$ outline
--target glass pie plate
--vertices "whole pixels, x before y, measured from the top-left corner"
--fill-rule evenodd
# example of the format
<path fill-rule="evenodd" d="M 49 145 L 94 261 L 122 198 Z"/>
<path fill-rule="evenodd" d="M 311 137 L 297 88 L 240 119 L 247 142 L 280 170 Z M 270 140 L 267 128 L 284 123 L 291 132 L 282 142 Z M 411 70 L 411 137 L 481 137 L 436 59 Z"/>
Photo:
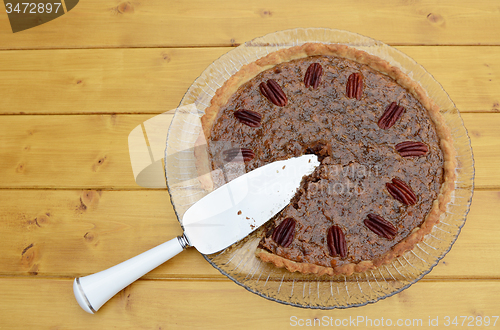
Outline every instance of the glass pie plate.
<path fill-rule="evenodd" d="M 474 183 L 474 163 L 469 137 L 458 110 L 440 84 L 421 66 L 405 54 L 379 41 L 347 31 L 319 28 L 301 28 L 272 33 L 247 42 L 230 51 L 211 64 L 190 87 L 179 106 L 192 106 L 178 109 L 172 120 L 167 139 L 165 170 L 170 196 L 178 219 L 182 219 L 184 212 L 207 193 L 200 185 L 194 159 L 194 144 L 199 135 L 201 128 L 199 119 L 210 102 L 216 90 L 244 65 L 252 62 L 274 51 L 310 42 L 345 44 L 377 56 L 396 66 L 421 85 L 432 99 L 439 105 L 441 113 L 451 130 L 458 163 L 454 194 L 439 222 L 427 236 L 411 250 L 405 253 L 391 263 L 363 273 L 356 273 L 350 276 L 321 276 L 293 273 L 262 261 L 255 256 L 255 250 L 260 239 L 258 230 L 245 239 L 218 253 L 204 256 L 206 260 L 223 274 L 249 291 L 271 300 L 299 307 L 327 309 L 361 306 L 393 295 L 407 288 L 427 274 L 450 250 L 465 222 L 472 198 Z"/>

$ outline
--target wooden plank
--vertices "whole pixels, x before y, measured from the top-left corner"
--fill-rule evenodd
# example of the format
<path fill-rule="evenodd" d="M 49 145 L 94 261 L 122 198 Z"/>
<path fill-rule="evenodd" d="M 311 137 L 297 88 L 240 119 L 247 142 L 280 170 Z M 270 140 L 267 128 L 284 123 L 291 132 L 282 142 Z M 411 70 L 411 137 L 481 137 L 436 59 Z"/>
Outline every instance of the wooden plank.
<path fill-rule="evenodd" d="M 134 256 L 181 234 L 182 230 L 171 205 L 168 192 L 157 190 L 132 192 L 128 191 L 104 191 L 88 190 L 84 191 L 62 190 L 0 190 L 0 235 L 2 239 L 0 243 L 0 275 L 15 274 L 19 275 L 68 276 L 73 277 L 97 272 Z M 219 272 L 209 265 L 196 250 L 190 249 L 149 275 L 149 277 L 208 276 L 218 276 Z"/>
<path fill-rule="evenodd" d="M 72 114 L 105 113 L 160 113 L 177 107 L 187 89 L 206 67 L 219 57 L 232 49 L 227 48 L 117 49 L 57 50 L 33 51 L 8 51 L 0 52 L 0 98 L 2 102 L 0 114 Z M 439 81 L 462 112 L 500 112 L 500 86 L 497 82 L 500 77 L 500 59 L 498 47 L 419 47 L 403 46 L 398 48 L 422 65 Z"/>
<path fill-rule="evenodd" d="M 476 191 L 474 193 L 472 204 L 465 224 L 457 240 L 451 249 L 426 278 L 431 279 L 454 278 L 500 278 L 500 267 L 496 267 L 499 263 L 497 260 L 500 255 L 500 244 L 495 236 L 500 230 L 500 226 L 498 219 L 498 209 L 491 206 L 496 205 L 500 202 L 500 191 Z"/>
<path fill-rule="evenodd" d="M 500 112 L 500 84 L 498 83 L 500 76 L 500 65 L 496 64 L 500 61 L 499 50 L 495 47 L 396 47 L 400 50 L 411 57 L 421 65 L 439 82 L 461 112 Z"/>
<path fill-rule="evenodd" d="M 99 191 L 47 190 L 0 190 L 0 276 L 53 276 L 72 277 L 85 275 L 100 271 L 140 253 L 182 233 L 166 191 Z M 500 230 L 496 208 L 490 206 L 500 203 L 500 191 L 477 191 L 466 224 L 452 249 L 425 279 L 462 278 L 500 278 L 500 244 L 497 234 Z M 225 278 L 193 249 L 189 249 L 144 277 L 152 279 L 190 277 L 195 278 Z"/>
<path fill-rule="evenodd" d="M 15 114 L 48 114 L 111 113 L 161 113 L 177 107 L 189 87 L 208 65 L 231 48 L 210 48 L 208 49 L 144 49 L 84 50 L 10 51 L 0 53 L 0 83 L 0 96 L 4 102 L 0 113 Z"/>
<path fill-rule="evenodd" d="M 249 3 L 219 1 L 173 1 L 151 0 L 145 1 L 90 0 L 79 2 L 75 8 L 60 18 L 32 29 L 13 34 L 6 15 L 0 16 L 0 49 L 11 49 L 133 47 L 154 47 L 213 46 L 238 44 L 275 31 L 300 27 L 322 27 L 343 29 L 370 36 L 391 44 L 435 45 L 440 44 L 500 44 L 500 14 L 496 0 L 468 0 L 435 2 L 431 0 L 420 1 L 374 2 L 367 0 L 351 2 L 321 0 L 313 4 L 297 0 L 281 0 L 272 2 L 260 0 Z"/>
<path fill-rule="evenodd" d="M 500 176 L 498 169 L 498 164 L 500 164 L 500 155 L 497 150 L 500 150 L 500 132 L 495 128 L 499 123 L 500 116 L 496 115 L 489 117 L 489 114 L 483 113 L 479 114 L 462 114 L 465 126 L 468 130 L 474 155 L 475 167 L 475 188 L 490 188 L 498 187 Z M 487 122 L 490 120 L 494 122 Z"/>
<path fill-rule="evenodd" d="M 23 187 L 27 188 L 46 187 L 50 188 L 89 187 L 97 188 L 126 187 L 138 188 L 133 178 L 128 149 L 128 135 L 133 129 L 144 121 L 152 117 L 151 115 L 119 116 L 111 115 L 87 115 L 83 116 L 5 116 L 1 118 L 3 128 L 0 134 L 0 139 L 2 147 L 0 154 L 3 160 L 0 164 L 0 173 L 3 183 L 2 187 Z"/>
<path fill-rule="evenodd" d="M 93 315 L 84 312 L 77 304 L 72 293 L 70 280 L 42 279 L 32 280 L 24 279 L 0 278 L 0 326 L 9 329 L 113 329 L 205 329 L 209 328 L 226 329 L 284 329 L 293 326 L 305 326 L 317 319 L 316 326 L 332 327 L 339 326 L 375 329 L 398 325 L 410 328 L 428 328 L 432 325 L 456 327 L 452 322 L 456 315 L 459 328 L 472 325 L 482 329 L 488 321 L 489 327 L 498 326 L 498 312 L 499 304 L 496 298 L 500 292 L 500 281 L 420 282 L 394 296 L 363 307 L 335 310 L 323 310 L 295 308 L 264 299 L 229 281 L 140 281 L 127 288 L 112 299 Z"/>
<path fill-rule="evenodd" d="M 0 178 L 0 188 L 66 188 L 89 189 L 137 189 L 131 169 L 127 137 L 131 130 L 153 115 L 121 115 L 27 116 L 1 116 L 0 121 L 3 128 L 0 132 L 0 160 Z M 476 164 L 476 188 L 500 188 L 500 174 L 495 167 L 500 161 L 500 156 L 497 151 L 500 147 L 500 114 L 492 113 L 465 113 L 463 118 L 471 136 Z"/>

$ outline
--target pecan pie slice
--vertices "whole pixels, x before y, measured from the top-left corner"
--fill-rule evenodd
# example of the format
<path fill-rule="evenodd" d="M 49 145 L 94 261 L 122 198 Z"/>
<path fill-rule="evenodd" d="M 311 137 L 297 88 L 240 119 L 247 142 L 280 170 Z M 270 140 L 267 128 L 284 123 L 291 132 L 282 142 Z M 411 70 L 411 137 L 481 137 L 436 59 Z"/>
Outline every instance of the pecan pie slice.
<path fill-rule="evenodd" d="M 314 173 L 303 178 L 300 188 L 288 206 L 270 221 L 262 231 L 256 255 L 263 260 L 292 271 L 319 274 L 349 274 L 373 269 L 394 259 L 410 249 L 431 231 L 444 211 L 454 188 L 455 158 L 449 131 L 436 106 L 419 85 L 396 68 L 379 58 L 356 49 L 341 45 L 307 44 L 275 52 L 246 66 L 227 81 L 216 93 L 202 120 L 204 134 L 208 143 L 208 164 L 212 170 L 220 166 L 213 160 L 222 155 L 236 157 L 221 147 L 226 141 L 243 155 L 247 171 L 274 161 L 311 153 L 316 153 L 321 163 Z"/>

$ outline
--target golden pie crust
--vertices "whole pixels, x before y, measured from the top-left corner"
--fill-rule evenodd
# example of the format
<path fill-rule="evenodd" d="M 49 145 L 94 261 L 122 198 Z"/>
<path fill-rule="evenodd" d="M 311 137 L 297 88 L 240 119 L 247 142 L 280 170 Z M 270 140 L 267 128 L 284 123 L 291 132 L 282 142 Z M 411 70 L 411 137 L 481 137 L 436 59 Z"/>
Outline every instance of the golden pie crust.
<path fill-rule="evenodd" d="M 386 253 L 372 260 L 365 260 L 355 263 L 349 263 L 338 266 L 328 267 L 307 263 L 296 262 L 271 253 L 263 249 L 257 248 L 256 255 L 263 261 L 272 263 L 277 267 L 283 267 L 292 272 L 300 272 L 305 274 L 330 275 L 344 274 L 349 275 L 355 272 L 363 272 L 387 264 L 405 252 L 410 250 L 427 235 L 445 212 L 446 208 L 452 197 L 455 185 L 456 154 L 449 129 L 439 111 L 439 107 L 427 95 L 423 88 L 396 67 L 377 57 L 360 50 L 343 45 L 333 44 L 307 43 L 302 45 L 280 50 L 242 67 L 238 72 L 228 79 L 224 85 L 216 91 L 210 105 L 201 119 L 203 130 L 197 142 L 198 146 L 210 138 L 210 131 L 222 107 L 226 105 L 229 99 L 240 87 L 260 73 L 282 63 L 311 56 L 324 55 L 345 58 L 365 65 L 391 78 L 415 97 L 428 112 L 430 119 L 434 124 L 444 158 L 443 173 L 443 181 L 437 197 L 433 202 L 431 209 L 420 226 L 416 227 L 410 234 L 396 244 Z M 202 185 L 208 190 L 214 189 L 213 180 L 208 173 L 210 172 L 210 163 L 208 152 L 205 148 L 195 148 L 196 159 Z"/>

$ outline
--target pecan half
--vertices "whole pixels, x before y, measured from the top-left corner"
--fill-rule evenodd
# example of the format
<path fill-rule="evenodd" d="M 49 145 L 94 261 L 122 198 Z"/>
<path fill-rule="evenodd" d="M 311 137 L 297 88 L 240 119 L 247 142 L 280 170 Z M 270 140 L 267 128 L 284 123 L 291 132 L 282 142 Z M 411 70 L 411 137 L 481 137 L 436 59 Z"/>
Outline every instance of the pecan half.
<path fill-rule="evenodd" d="M 259 127 L 261 124 L 262 115 L 261 114 L 254 111 L 248 110 L 242 109 L 244 110 L 238 110 L 234 112 L 234 116 L 242 123 L 247 125 L 251 127 Z"/>
<path fill-rule="evenodd" d="M 380 216 L 375 214 L 368 214 L 367 219 L 363 220 L 366 227 L 379 236 L 384 237 L 390 240 L 394 239 L 397 233 L 396 227 L 391 223 Z"/>
<path fill-rule="evenodd" d="M 322 66 L 318 63 L 312 63 L 308 68 L 305 74 L 304 79 L 305 86 L 307 89 L 310 85 L 311 86 L 315 89 L 319 86 L 320 81 L 321 83 L 322 70 L 323 72 Z"/>
<path fill-rule="evenodd" d="M 425 144 L 421 142 L 406 141 L 400 143 L 395 146 L 395 148 L 402 157 L 421 156 L 425 155 L 428 151 L 428 146 Z"/>
<path fill-rule="evenodd" d="M 282 106 L 282 107 L 287 105 L 288 101 L 287 97 L 277 82 L 270 78 L 267 82 L 262 82 L 259 86 L 261 93 L 267 98 L 274 104 L 278 106 Z"/>
<path fill-rule="evenodd" d="M 386 183 L 387 189 L 392 196 L 397 200 L 407 205 L 413 205 L 417 202 L 417 198 L 410 186 L 403 181 L 397 178 L 393 178 L 391 183 Z"/>
<path fill-rule="evenodd" d="M 252 149 L 246 148 L 234 148 L 232 149 L 228 149 L 223 151 L 222 153 L 224 157 L 224 161 L 229 162 L 233 161 L 234 160 L 238 161 L 239 159 L 241 162 L 241 158 L 235 158 L 238 157 L 242 157 L 244 162 L 247 162 L 251 160 L 255 157 L 255 155 Z"/>
<path fill-rule="evenodd" d="M 327 235 L 327 242 L 330 255 L 334 257 L 339 256 L 344 259 L 347 255 L 347 247 L 344 234 L 341 228 L 333 224 L 329 229 Z"/>
<path fill-rule="evenodd" d="M 398 106 L 396 102 L 392 102 L 386 109 L 384 113 L 378 122 L 378 126 L 382 129 L 388 129 L 393 126 L 400 117 L 404 111 L 404 107 L 400 106 Z"/>
<path fill-rule="evenodd" d="M 363 78 L 361 74 L 356 72 L 357 73 L 352 73 L 349 77 L 346 86 L 346 94 L 348 98 L 355 98 L 360 101 L 363 91 Z"/>
<path fill-rule="evenodd" d="M 291 243 L 294 237 L 296 221 L 292 218 L 287 218 L 281 222 L 274 230 L 272 234 L 272 239 L 278 244 L 284 247 L 288 247 Z"/>

